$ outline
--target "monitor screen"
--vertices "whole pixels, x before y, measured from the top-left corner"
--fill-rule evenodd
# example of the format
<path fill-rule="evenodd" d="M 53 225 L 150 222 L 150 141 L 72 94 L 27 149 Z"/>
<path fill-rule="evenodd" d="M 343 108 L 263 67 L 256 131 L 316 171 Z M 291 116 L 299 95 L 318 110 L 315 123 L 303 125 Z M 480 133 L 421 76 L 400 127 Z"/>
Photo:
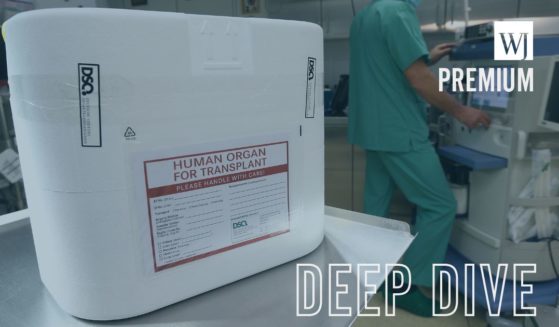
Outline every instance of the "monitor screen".
<path fill-rule="evenodd" d="M 481 91 L 472 93 L 471 98 L 471 105 L 475 107 L 487 109 L 491 109 L 504 110 L 508 107 L 509 99 L 509 93 L 504 91 L 492 92 L 488 91 L 486 92 Z"/>
<path fill-rule="evenodd" d="M 510 93 L 505 91 L 502 88 L 501 90 L 489 91 L 476 91 L 471 93 L 470 98 L 470 105 L 477 108 L 493 110 L 500 111 L 505 111 L 508 107 L 509 103 Z M 507 75 L 507 85 L 511 85 L 511 74 L 510 67 L 506 69 L 510 72 Z M 476 78 L 477 82 L 476 90 L 481 89 L 480 84 L 480 78 Z"/>
<path fill-rule="evenodd" d="M 559 66 L 559 62 L 556 62 L 554 67 L 553 74 L 550 87 L 549 94 L 545 108 L 542 125 L 554 129 L 559 130 Z"/>

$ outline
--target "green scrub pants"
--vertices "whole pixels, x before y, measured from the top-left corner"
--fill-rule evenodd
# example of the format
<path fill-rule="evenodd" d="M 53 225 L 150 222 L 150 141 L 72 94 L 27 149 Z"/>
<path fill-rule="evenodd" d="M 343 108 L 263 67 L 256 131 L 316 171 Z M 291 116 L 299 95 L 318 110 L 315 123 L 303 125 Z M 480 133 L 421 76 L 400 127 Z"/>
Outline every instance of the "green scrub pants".
<path fill-rule="evenodd" d="M 367 151 L 366 175 L 364 204 L 365 212 L 372 215 L 387 217 L 394 189 L 396 185 L 408 200 L 417 206 L 416 222 L 413 230 L 417 236 L 403 257 L 403 264 L 407 265 L 411 272 L 412 278 L 411 284 L 423 286 L 432 286 L 432 264 L 443 262 L 455 217 L 456 203 L 432 144 L 425 144 L 409 152 L 395 152 Z"/>

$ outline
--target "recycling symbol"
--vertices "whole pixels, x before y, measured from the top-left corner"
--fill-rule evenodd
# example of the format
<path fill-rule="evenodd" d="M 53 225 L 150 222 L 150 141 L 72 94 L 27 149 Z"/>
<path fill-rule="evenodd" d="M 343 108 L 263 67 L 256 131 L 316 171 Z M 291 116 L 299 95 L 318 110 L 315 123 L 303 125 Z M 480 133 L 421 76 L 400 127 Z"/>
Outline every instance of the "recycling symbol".
<path fill-rule="evenodd" d="M 124 134 L 124 137 L 128 138 L 135 137 L 136 135 L 135 131 L 130 127 L 127 127 L 127 128 Z"/>

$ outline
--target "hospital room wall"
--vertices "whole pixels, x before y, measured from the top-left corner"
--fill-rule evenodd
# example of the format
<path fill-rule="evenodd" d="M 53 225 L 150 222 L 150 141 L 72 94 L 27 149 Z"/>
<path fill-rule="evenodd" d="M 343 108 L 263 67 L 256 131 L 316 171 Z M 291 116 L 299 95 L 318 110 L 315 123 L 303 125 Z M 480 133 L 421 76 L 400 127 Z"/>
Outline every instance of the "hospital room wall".
<path fill-rule="evenodd" d="M 197 14 L 232 16 L 239 16 L 239 11 L 240 1 L 234 0 L 24 0 L 33 3 L 35 9 L 73 7 L 92 7 L 126 9 L 134 9 L 155 11 L 178 12 Z"/>
<path fill-rule="evenodd" d="M 272 18 L 302 20 L 311 22 L 321 25 L 324 31 L 325 45 L 325 84 L 331 86 L 337 83 L 340 74 L 346 74 L 348 70 L 349 36 L 349 28 L 353 17 L 351 0 L 266 0 L 267 16 Z M 555 0 L 469 0 L 470 8 L 469 16 L 471 20 L 485 20 L 520 17 L 559 16 L 559 1 Z M 435 23 L 439 25 L 450 24 L 464 19 L 464 0 L 423 0 L 417 11 L 421 25 L 426 25 Z M 454 38 L 453 32 L 445 31 L 429 32 L 425 36 L 429 48 L 437 43 L 446 42 Z M 372 0 L 354 0 L 355 9 L 358 12 Z"/>
<path fill-rule="evenodd" d="M 258 0 L 266 16 L 273 18 L 293 19 L 313 22 L 319 24 L 323 27 L 327 37 L 336 37 L 347 33 L 347 28 L 353 15 L 350 0 Z M 93 7 L 131 8 L 147 10 L 185 12 L 204 14 L 231 15 L 235 16 L 240 14 L 241 0 L 24 0 L 35 4 L 35 8 L 58 7 L 74 7 L 78 6 Z M 559 16 L 559 2 L 555 0 L 469 0 L 470 10 L 470 19 L 488 19 L 518 17 Z M 464 20 L 464 0 L 423 0 L 418 9 L 418 14 L 421 24 L 440 23 L 447 21 Z M 354 0 L 355 10 L 359 11 L 372 0 Z"/>
<path fill-rule="evenodd" d="M 349 70 L 349 39 L 345 38 L 338 38 L 336 39 L 326 39 L 324 43 L 325 51 L 325 85 L 332 87 L 338 83 L 339 77 L 342 74 L 348 74 Z M 454 34 L 449 32 L 437 32 L 435 33 L 425 33 L 424 37 L 428 47 L 430 48 L 437 44 L 445 42 L 452 42 L 454 39 Z"/>

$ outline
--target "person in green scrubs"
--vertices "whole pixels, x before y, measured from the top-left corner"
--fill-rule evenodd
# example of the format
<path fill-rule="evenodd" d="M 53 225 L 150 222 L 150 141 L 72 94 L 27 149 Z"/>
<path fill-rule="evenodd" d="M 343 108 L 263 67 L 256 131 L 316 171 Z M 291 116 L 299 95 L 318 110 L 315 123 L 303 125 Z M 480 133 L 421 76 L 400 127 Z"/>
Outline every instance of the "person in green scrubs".
<path fill-rule="evenodd" d="M 451 51 L 453 44 L 441 44 L 429 52 L 421 33 L 416 11 L 419 0 L 375 0 L 358 13 L 352 23 L 350 35 L 350 79 L 348 139 L 350 143 L 360 146 L 366 151 L 366 173 L 364 207 L 367 214 L 387 217 L 394 188 L 398 187 L 407 199 L 417 206 L 416 222 L 414 227 L 415 239 L 402 259 L 411 271 L 411 288 L 407 295 L 398 297 L 395 305 L 422 316 L 432 316 L 431 300 L 417 286 L 432 287 L 432 264 L 443 262 L 455 215 L 456 205 L 436 152 L 428 139 L 427 115 L 425 101 L 456 118 L 470 128 L 490 126 L 490 117 L 481 111 L 461 104 L 448 94 L 438 90 L 438 80 L 427 66 L 435 63 Z"/>

